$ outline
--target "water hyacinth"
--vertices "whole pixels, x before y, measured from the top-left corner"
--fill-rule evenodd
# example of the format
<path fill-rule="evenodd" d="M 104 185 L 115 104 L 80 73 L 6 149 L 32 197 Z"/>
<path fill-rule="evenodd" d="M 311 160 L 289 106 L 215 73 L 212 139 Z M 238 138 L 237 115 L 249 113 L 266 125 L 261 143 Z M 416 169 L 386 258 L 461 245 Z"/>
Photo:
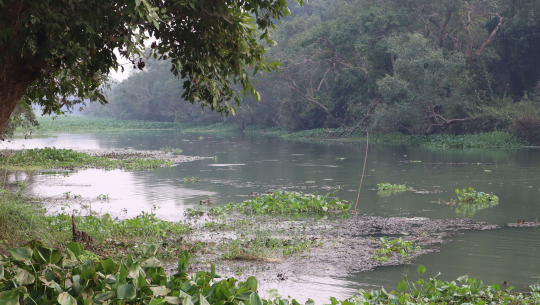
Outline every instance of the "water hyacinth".
<path fill-rule="evenodd" d="M 218 215 L 227 212 L 234 212 L 258 214 L 280 214 L 303 213 L 343 212 L 348 210 L 350 206 L 347 201 L 341 200 L 337 198 L 329 198 L 335 194 L 330 192 L 324 196 L 316 194 L 306 194 L 299 192 L 276 191 L 271 194 L 242 202 L 237 204 L 233 203 L 211 209 L 209 213 Z"/>

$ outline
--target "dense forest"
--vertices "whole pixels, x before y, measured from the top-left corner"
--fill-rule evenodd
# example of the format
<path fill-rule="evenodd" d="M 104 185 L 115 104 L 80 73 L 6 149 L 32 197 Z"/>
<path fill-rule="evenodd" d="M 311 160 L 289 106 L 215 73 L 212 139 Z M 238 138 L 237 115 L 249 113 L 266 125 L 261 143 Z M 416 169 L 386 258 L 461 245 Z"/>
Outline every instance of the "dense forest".
<path fill-rule="evenodd" d="M 277 125 L 291 131 L 318 128 L 368 129 L 380 132 L 401 132 L 407 134 L 423 134 L 446 133 L 459 134 L 505 130 L 527 139 L 532 143 L 540 143 L 540 1 L 534 0 L 453 0 L 437 1 L 414 0 L 313 0 L 303 6 L 291 5 L 292 17 L 287 18 L 271 36 L 277 43 L 267 54 L 282 64 L 279 74 L 256 76 L 261 101 L 257 103 L 254 97 L 247 96 L 238 108 L 238 116 L 225 118 L 182 100 L 183 81 L 170 74 L 171 63 L 149 59 L 143 72 L 133 72 L 128 79 L 115 85 L 108 95 L 109 105 L 92 105 L 85 110 L 87 114 L 119 118 L 185 122 L 243 121 L 247 124 Z"/>

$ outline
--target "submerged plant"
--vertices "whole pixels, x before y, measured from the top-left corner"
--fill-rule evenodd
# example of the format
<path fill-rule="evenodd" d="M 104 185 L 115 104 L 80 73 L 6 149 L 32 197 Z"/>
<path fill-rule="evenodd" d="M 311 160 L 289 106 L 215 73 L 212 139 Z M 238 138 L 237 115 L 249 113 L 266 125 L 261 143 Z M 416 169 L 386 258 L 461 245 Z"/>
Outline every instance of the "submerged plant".
<path fill-rule="evenodd" d="M 402 259 L 409 260 L 413 253 L 421 250 L 420 246 L 414 244 L 414 242 L 410 241 L 403 240 L 402 238 L 398 238 L 390 240 L 386 237 L 381 237 L 381 248 L 375 251 L 372 258 L 380 262 L 383 261 L 388 261 L 392 255 L 396 254 Z M 372 236 L 369 238 L 373 240 Z"/>
<path fill-rule="evenodd" d="M 377 184 L 378 194 L 379 196 L 386 197 L 396 193 L 398 193 L 406 191 L 413 190 L 412 187 L 407 187 L 406 185 L 402 184 L 378 183 L 380 184 Z"/>
<path fill-rule="evenodd" d="M 242 202 L 237 204 L 231 203 L 219 207 L 215 207 L 210 210 L 210 214 L 219 215 L 229 212 L 234 212 L 258 214 L 281 214 L 304 213 L 346 212 L 350 207 L 347 201 L 336 198 L 334 199 L 329 198 L 335 194 L 330 192 L 324 196 L 316 194 L 306 194 L 299 192 L 276 191 L 271 194 Z"/>

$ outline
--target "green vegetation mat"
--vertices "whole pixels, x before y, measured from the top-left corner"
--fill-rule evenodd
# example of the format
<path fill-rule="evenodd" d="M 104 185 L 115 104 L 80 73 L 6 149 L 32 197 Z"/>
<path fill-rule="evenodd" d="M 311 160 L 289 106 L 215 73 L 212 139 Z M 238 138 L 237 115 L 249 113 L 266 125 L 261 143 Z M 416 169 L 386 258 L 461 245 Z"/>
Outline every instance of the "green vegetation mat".
<path fill-rule="evenodd" d="M 8 154 L 0 155 L 0 166 L 6 167 L 10 169 L 29 170 L 57 168 L 70 168 L 89 167 L 100 168 L 109 170 L 116 169 L 122 169 L 130 171 L 139 170 L 144 170 L 173 165 L 173 162 L 167 160 L 134 158 L 118 160 L 118 159 L 113 160 L 105 157 L 91 156 L 85 153 L 77 152 L 71 149 L 58 149 L 54 148 L 31 149 L 16 151 L 12 154 Z"/>
<path fill-rule="evenodd" d="M 370 134 L 369 143 L 391 144 L 395 143 L 421 147 L 434 148 L 442 148 L 446 149 L 451 148 L 514 148 L 528 146 L 527 142 L 509 133 L 500 131 L 462 135 L 437 134 L 428 136 L 414 135 L 406 135 L 397 133 L 383 134 Z M 300 140 L 307 139 L 336 139 L 335 135 L 342 129 L 331 129 L 329 134 L 328 129 L 312 129 L 284 135 L 282 137 L 288 139 Z M 336 138 L 347 140 L 365 140 L 365 134 L 359 131 L 355 131 L 350 137 Z"/>
<path fill-rule="evenodd" d="M 39 125 L 37 131 L 66 133 L 77 132 L 100 131 L 135 130 L 176 130 L 184 132 L 238 132 L 242 125 L 233 123 L 183 123 L 134 120 L 121 120 L 113 118 L 103 118 L 90 116 L 76 115 L 70 116 L 62 116 L 54 118 L 41 116 L 37 118 Z M 280 126 L 268 127 L 260 125 L 250 125 L 245 127 L 244 132 L 262 132 L 272 134 L 280 134 L 287 133 Z"/>
<path fill-rule="evenodd" d="M 346 212 L 351 206 L 345 201 L 329 198 L 335 194 L 331 192 L 324 196 L 315 194 L 306 194 L 299 192 L 275 191 L 274 193 L 259 197 L 236 204 L 232 203 L 210 209 L 210 214 L 219 215 L 229 212 L 234 212 L 260 214 L 281 214 L 306 213 Z"/>
<path fill-rule="evenodd" d="M 39 124 L 38 131 L 67 133 L 70 132 L 83 132 L 101 130 L 141 130 L 164 129 L 176 129 L 176 124 L 172 122 L 140 121 L 142 120 L 122 120 L 110 118 L 101 118 L 78 115 L 73 115 L 71 116 L 61 116 L 54 119 L 50 117 L 42 116 L 38 117 L 37 120 Z"/>

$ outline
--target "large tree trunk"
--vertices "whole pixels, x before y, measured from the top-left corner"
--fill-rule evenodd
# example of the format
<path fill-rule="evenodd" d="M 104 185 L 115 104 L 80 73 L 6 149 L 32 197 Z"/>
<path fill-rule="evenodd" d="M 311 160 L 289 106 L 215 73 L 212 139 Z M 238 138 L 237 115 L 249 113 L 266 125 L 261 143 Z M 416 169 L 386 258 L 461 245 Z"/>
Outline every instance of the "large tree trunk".
<path fill-rule="evenodd" d="M 24 94 L 26 89 L 30 86 L 33 81 L 37 79 L 39 75 L 39 71 L 32 72 L 25 61 L 19 58 L 7 57 L 5 63 L 0 68 L 0 134 L 1 134 L 12 112 Z"/>

